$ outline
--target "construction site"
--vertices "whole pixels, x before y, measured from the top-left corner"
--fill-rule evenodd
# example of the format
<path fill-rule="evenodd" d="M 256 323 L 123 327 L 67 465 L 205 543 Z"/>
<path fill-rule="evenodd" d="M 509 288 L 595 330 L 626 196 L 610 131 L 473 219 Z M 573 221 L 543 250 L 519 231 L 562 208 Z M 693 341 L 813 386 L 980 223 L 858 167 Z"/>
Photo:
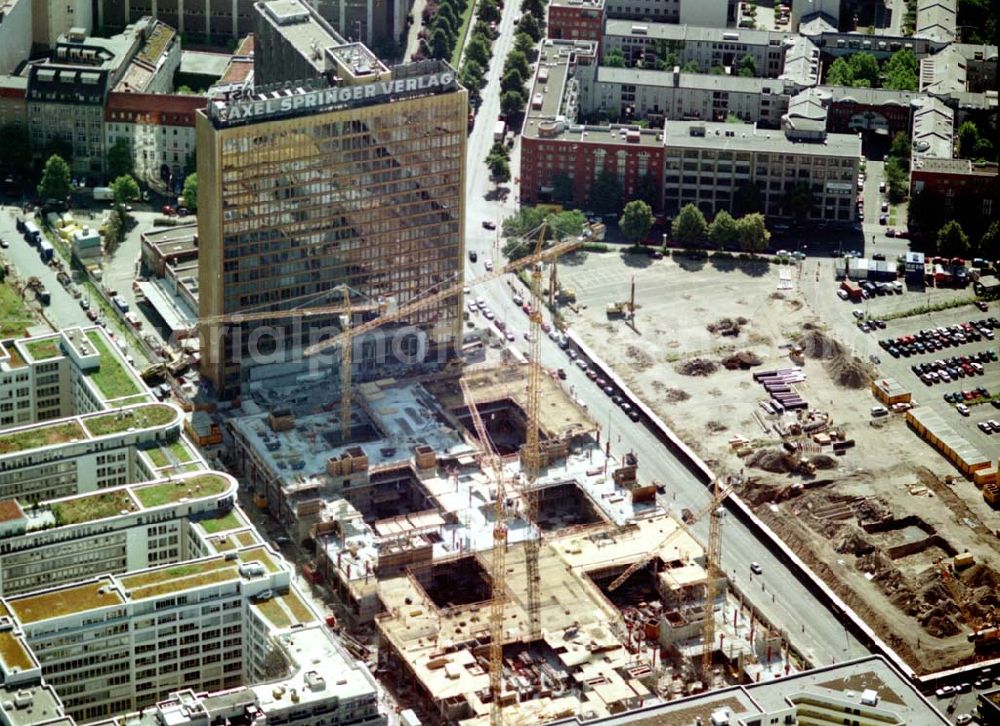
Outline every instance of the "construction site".
<path fill-rule="evenodd" d="M 563 275 L 563 280 L 582 291 L 580 312 L 562 310 L 580 338 L 600 350 L 623 379 L 715 471 L 746 471 L 747 477 L 737 496 L 919 675 L 995 658 L 1000 654 L 1000 539 L 996 522 L 998 439 L 985 436 L 910 372 L 912 360 L 893 358 L 855 326 L 850 304 L 839 301 L 816 260 L 790 273 L 765 264 L 665 260 L 638 269 L 625 259 L 591 255 Z M 908 317 L 907 297 L 869 299 L 870 316 L 895 315 L 878 337 L 897 336 L 921 326 L 948 326 L 969 318 L 971 305 Z M 637 312 L 628 325 L 606 319 L 603 307 L 634 279 Z M 993 364 L 976 383 L 953 384 L 972 389 L 981 383 L 995 391 L 998 372 Z M 932 290 L 930 299 L 951 301 L 950 291 Z"/>

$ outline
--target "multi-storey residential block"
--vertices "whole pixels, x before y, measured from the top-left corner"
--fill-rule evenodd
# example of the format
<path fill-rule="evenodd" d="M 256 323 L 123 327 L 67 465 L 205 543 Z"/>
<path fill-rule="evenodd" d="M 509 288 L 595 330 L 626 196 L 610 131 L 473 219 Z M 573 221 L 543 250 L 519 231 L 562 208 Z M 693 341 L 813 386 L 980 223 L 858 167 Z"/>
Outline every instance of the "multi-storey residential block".
<path fill-rule="evenodd" d="M 792 115 L 780 80 L 697 76 L 684 83 L 684 73 L 592 67 L 593 43 L 552 42 L 543 47 L 522 133 L 521 199 L 531 202 L 551 198 L 557 176 L 569 177 L 575 203 L 586 206 L 591 185 L 602 171 L 617 175 L 627 199 L 652 186 L 658 193 L 653 205 L 670 215 L 689 202 L 697 203 L 708 215 L 731 206 L 734 193 L 744 184 L 758 184 L 765 200 L 765 211 L 771 216 L 787 216 L 781 201 L 792 183 L 807 183 L 817 196 L 816 219 L 847 222 L 854 220 L 853 192 L 861 151 L 857 135 L 827 134 L 824 108 L 800 108 Z M 580 109 L 666 122 L 664 131 L 614 125 L 602 127 L 576 123 Z M 690 118 L 717 119 L 733 114 L 777 125 L 779 110 L 782 130 L 769 130 L 748 124 L 701 123 Z M 741 89 L 752 91 L 741 96 L 733 91 Z"/>
<path fill-rule="evenodd" d="M 943 205 L 942 219 L 946 219 L 959 203 L 973 214 L 989 219 L 997 215 L 997 200 L 1000 195 L 1000 174 L 996 163 L 977 163 L 967 159 L 933 158 L 914 159 L 910 176 L 910 196 L 920 195 L 924 203 Z"/>
<path fill-rule="evenodd" d="M 161 188 L 172 188 L 170 181 L 183 173 L 196 148 L 195 129 L 195 112 L 206 105 L 206 97 L 193 95 L 170 95 L 123 92 L 116 91 L 109 94 L 105 110 L 106 147 L 110 149 L 118 140 L 124 140 L 132 150 L 135 176 L 145 183 Z"/>
<path fill-rule="evenodd" d="M 0 430 L 13 426 L 99 411 L 109 406 L 119 406 L 152 401 L 149 391 L 126 361 L 115 343 L 102 328 L 95 326 L 91 328 L 69 328 L 57 333 L 29 338 L 0 342 Z"/>
<path fill-rule="evenodd" d="M 99 27 L 122 28 L 147 16 L 161 21 L 183 33 L 217 40 L 244 35 L 252 31 L 253 21 L 252 14 L 253 0 L 232 0 L 228 2 L 193 2 L 189 0 L 97 0 L 96 5 L 96 19 Z"/>
<path fill-rule="evenodd" d="M 759 122 L 776 128 L 787 110 L 789 96 L 782 81 L 765 78 L 681 73 L 677 67 L 670 72 L 628 68 L 612 68 L 600 66 L 591 80 L 580 83 L 581 112 L 586 116 L 602 115 L 618 120 L 645 119 L 654 125 L 661 125 L 664 119 L 683 119 L 724 121 L 728 117 L 735 117 L 747 122 Z"/>
<path fill-rule="evenodd" d="M 173 64 L 160 56 L 179 58 L 179 48 L 172 32 L 150 19 L 145 19 L 112 38 L 91 38 L 77 29 L 59 38 L 50 57 L 30 67 L 27 92 L 27 116 L 33 150 L 40 151 L 54 137 L 72 146 L 74 172 L 101 175 L 105 168 L 105 150 L 104 110 L 109 92 L 130 72 L 146 87 L 160 88 L 162 78 L 171 77 Z M 152 60 L 143 68 L 133 67 L 130 62 L 141 51 L 148 51 Z M 148 41 L 165 39 L 168 43 L 163 47 L 157 42 L 151 47 Z"/>
<path fill-rule="evenodd" d="M 607 17 L 654 22 L 689 24 L 710 27 L 725 27 L 732 24 L 735 18 L 735 4 L 729 0 L 708 0 L 702 3 L 695 0 L 668 0 L 664 2 L 656 0 L 605 0 Z"/>
<path fill-rule="evenodd" d="M 586 40 L 599 44 L 604 33 L 605 19 L 605 0 L 553 0 L 548 6 L 547 37 L 556 40 Z"/>
<path fill-rule="evenodd" d="M 664 48 L 675 53 L 680 66 L 695 62 L 703 73 L 707 73 L 712 67 L 737 67 L 745 55 L 754 59 L 759 77 L 776 78 L 782 73 L 786 49 L 794 42 L 796 35 L 788 32 L 679 25 L 661 22 L 642 24 L 627 20 L 608 20 L 604 31 L 602 55 L 618 48 L 628 61 L 651 60 Z"/>
<path fill-rule="evenodd" d="M 346 284 L 370 301 L 411 302 L 435 285 L 454 283 L 462 275 L 463 215 L 467 96 L 447 63 L 432 61 L 398 66 L 390 71 L 361 44 L 342 44 L 311 8 L 293 0 L 258 3 L 264 30 L 255 42 L 255 67 L 265 67 L 256 79 L 288 81 L 244 100 L 212 101 L 197 117 L 199 191 L 199 266 L 202 285 L 199 297 L 202 318 L 252 310 L 264 312 L 331 304 L 330 288 Z M 305 370 L 310 361 L 294 361 L 295 351 L 314 334 L 295 317 L 276 315 L 269 323 L 270 341 L 262 349 L 250 328 L 202 327 L 202 372 L 221 393 L 237 391 L 242 379 L 257 362 L 293 363 Z M 452 350 L 461 335 L 461 294 L 414 315 L 409 322 L 421 330 L 413 341 L 426 340 L 430 351 Z M 309 322 L 339 325 L 339 317 L 330 315 Z"/>

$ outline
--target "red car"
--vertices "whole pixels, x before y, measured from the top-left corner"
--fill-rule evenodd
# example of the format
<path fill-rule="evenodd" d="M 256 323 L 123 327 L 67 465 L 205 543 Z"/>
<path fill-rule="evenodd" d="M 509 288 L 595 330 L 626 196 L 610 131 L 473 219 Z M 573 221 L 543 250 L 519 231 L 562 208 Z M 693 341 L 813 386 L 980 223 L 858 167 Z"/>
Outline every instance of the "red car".
<path fill-rule="evenodd" d="M 167 216 L 173 216 L 176 214 L 176 210 L 172 206 L 168 205 L 164 205 L 161 209 L 161 213 Z"/>

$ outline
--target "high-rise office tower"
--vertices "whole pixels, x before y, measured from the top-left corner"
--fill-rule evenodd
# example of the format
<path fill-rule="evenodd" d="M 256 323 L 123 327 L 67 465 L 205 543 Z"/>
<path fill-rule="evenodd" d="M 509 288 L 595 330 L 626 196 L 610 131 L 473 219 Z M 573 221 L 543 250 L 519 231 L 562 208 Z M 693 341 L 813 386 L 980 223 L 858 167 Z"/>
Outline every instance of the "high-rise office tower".
<path fill-rule="evenodd" d="M 337 286 L 348 285 L 354 300 L 401 305 L 462 278 L 467 92 L 457 84 L 455 70 L 442 61 L 427 61 L 387 68 L 362 44 L 346 43 L 316 12 L 297 0 L 273 0 L 254 5 L 258 16 L 254 74 L 258 84 L 251 95 L 212 102 L 197 118 L 200 314 L 203 319 L 243 312 L 266 312 L 336 305 L 342 298 Z M 202 372 L 224 396 L 239 390 L 241 383 L 257 376 L 265 362 L 271 371 L 290 373 L 306 368 L 296 352 L 313 340 L 322 326 L 335 333 L 341 321 L 336 314 L 302 319 L 295 316 L 202 327 Z M 410 348 L 434 352 L 456 345 L 461 336 L 461 299 L 457 295 L 404 321 L 416 327 Z M 371 347 L 358 345 L 354 359 L 357 367 L 374 366 Z M 400 351 L 400 346 L 386 346 L 387 355 Z"/>

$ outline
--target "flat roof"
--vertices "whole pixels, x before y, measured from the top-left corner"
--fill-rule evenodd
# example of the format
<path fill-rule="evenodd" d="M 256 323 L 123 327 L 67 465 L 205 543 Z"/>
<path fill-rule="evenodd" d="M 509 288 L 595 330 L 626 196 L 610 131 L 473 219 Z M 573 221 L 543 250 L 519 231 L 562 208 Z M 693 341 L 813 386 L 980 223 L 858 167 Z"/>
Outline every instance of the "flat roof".
<path fill-rule="evenodd" d="M 331 45 L 339 45 L 345 43 L 345 39 L 341 36 L 327 23 L 321 20 L 318 14 L 309 7 L 298 0 L 271 0 L 257 4 L 264 10 L 259 15 L 271 25 L 275 32 L 280 33 L 289 44 L 296 49 L 305 60 L 312 64 L 317 73 L 326 69 L 323 55 L 314 53 L 315 48 L 323 49 Z"/>
<path fill-rule="evenodd" d="M 4 671 L 9 672 L 16 668 L 24 671 L 35 667 L 35 662 L 30 651 L 26 646 L 22 638 L 15 635 L 12 630 L 0 630 L 0 658 L 4 667 Z"/>
<path fill-rule="evenodd" d="M 784 92 L 784 82 L 778 79 L 767 78 L 747 77 L 737 75 L 689 73 L 636 68 L 622 68 L 602 66 L 597 69 L 596 83 L 625 84 L 655 87 L 675 87 L 758 94 L 763 93 L 779 94 Z"/>
<path fill-rule="evenodd" d="M 915 421 L 934 436 L 940 443 L 952 451 L 964 466 L 973 466 L 984 463 L 988 464 L 992 463 L 992 458 L 957 432 L 937 411 L 925 406 L 920 406 L 907 411 L 907 419 Z"/>
<path fill-rule="evenodd" d="M 668 23 L 650 22 L 622 19 L 610 19 L 606 20 L 604 36 L 647 37 L 654 40 L 668 40 L 686 42 L 706 42 L 751 45 L 780 45 L 784 40 L 798 37 L 796 33 L 789 31 L 773 31 L 739 28 L 717 28 Z"/>
<path fill-rule="evenodd" d="M 279 683 L 299 694 L 299 702 L 293 705 L 287 697 L 281 702 L 275 694 L 275 683 L 271 682 L 250 686 L 259 704 L 266 711 L 293 707 L 297 709 L 307 707 L 311 702 L 328 698 L 332 690 L 345 702 L 368 695 L 377 696 L 378 692 L 376 684 L 366 665 L 349 656 L 320 625 L 311 625 L 278 635 L 276 639 L 293 665 L 291 674 Z"/>
<path fill-rule="evenodd" d="M 710 148 L 717 151 L 748 151 L 794 153 L 813 156 L 825 156 L 861 158 L 861 141 L 857 134 L 827 134 L 822 142 L 812 143 L 788 139 L 782 131 L 758 129 L 755 125 L 697 121 L 683 121 L 667 120 L 664 128 L 665 146 L 669 148 Z M 694 135 L 690 132 L 695 128 L 704 128 L 704 135 Z"/>
<path fill-rule="evenodd" d="M 189 330 L 198 324 L 198 317 L 197 312 L 191 310 L 182 297 L 166 290 L 158 282 L 150 281 L 138 282 L 139 289 L 145 297 L 147 302 L 151 304 L 167 326 L 172 332 Z"/>
<path fill-rule="evenodd" d="M 63 586 L 36 593 L 6 598 L 7 605 L 20 623 L 27 624 L 89 610 L 125 604 L 125 601 L 110 577 L 106 576 L 95 580 Z"/>
<path fill-rule="evenodd" d="M 902 675 L 881 656 L 873 655 L 859 659 L 791 674 L 775 680 L 743 686 L 734 686 L 647 707 L 635 711 L 587 722 L 596 726 L 675 726 L 693 723 L 699 717 L 705 725 L 711 723 L 711 714 L 727 707 L 730 711 L 731 723 L 746 723 L 756 718 L 777 714 L 779 719 L 799 702 L 810 708 L 816 697 L 854 709 L 879 711 L 878 721 L 927 726 L 950 724 L 949 720 Z M 860 703 L 864 691 L 874 691 L 879 699 L 874 707 Z M 554 722 L 553 726 L 568 726 L 582 723 L 578 717 L 572 717 Z"/>
<path fill-rule="evenodd" d="M 109 411 L 105 410 L 47 422 L 29 424 L 0 432 L 0 456 L 26 453 L 33 449 L 57 446 L 73 442 L 134 431 L 156 429 L 179 422 L 182 414 L 179 408 L 167 403 L 140 403 Z"/>

